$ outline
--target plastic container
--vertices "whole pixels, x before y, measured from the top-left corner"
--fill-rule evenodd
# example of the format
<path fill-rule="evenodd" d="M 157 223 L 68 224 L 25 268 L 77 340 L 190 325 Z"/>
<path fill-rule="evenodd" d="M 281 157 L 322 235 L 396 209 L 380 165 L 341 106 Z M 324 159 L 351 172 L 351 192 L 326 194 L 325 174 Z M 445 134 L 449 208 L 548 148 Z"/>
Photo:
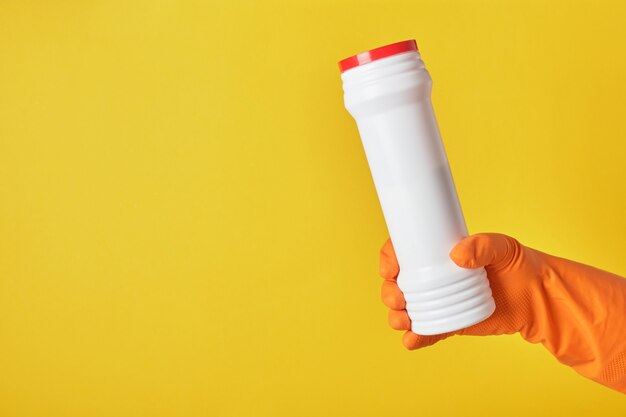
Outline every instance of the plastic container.
<path fill-rule="evenodd" d="M 406 308 L 412 323 L 412 332 L 423 335 L 439 334 L 464 328 L 488 318 L 496 309 L 484 268 L 464 269 L 457 266 L 449 257 L 449 253 L 456 243 L 468 234 L 431 102 L 432 80 L 421 59 L 415 41 L 410 40 L 389 45 L 347 58 L 339 63 L 342 74 L 345 107 L 356 120 L 379 199 L 400 267 L 400 271 L 397 282 L 406 300 Z"/>

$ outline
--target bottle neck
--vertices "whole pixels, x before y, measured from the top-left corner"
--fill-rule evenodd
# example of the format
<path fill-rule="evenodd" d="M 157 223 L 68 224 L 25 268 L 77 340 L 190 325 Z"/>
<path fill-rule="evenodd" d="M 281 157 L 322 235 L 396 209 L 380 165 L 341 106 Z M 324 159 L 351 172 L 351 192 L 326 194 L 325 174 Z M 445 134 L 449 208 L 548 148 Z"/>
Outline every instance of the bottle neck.
<path fill-rule="evenodd" d="M 403 103 L 407 100 L 415 100 L 419 101 L 430 99 L 430 93 L 432 81 L 424 65 L 419 52 L 408 52 L 382 59 L 345 71 L 342 75 L 345 105 L 349 112 L 356 118 L 364 112 L 369 113 L 373 110 L 383 111 L 390 106 L 394 106 Z"/>

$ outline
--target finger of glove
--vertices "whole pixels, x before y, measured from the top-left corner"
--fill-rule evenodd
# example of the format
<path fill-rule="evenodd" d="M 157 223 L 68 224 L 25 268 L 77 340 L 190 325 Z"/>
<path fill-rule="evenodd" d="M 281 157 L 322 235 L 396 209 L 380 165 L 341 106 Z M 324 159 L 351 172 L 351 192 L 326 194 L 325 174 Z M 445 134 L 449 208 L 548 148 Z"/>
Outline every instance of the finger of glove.
<path fill-rule="evenodd" d="M 384 280 L 381 289 L 381 298 L 384 305 L 393 310 L 402 310 L 405 308 L 406 304 L 403 294 L 398 286 L 395 281 L 389 280 Z"/>
<path fill-rule="evenodd" d="M 389 326 L 396 330 L 410 330 L 411 326 L 411 321 L 406 310 L 389 310 L 388 317 Z"/>
<path fill-rule="evenodd" d="M 405 347 L 409 350 L 414 350 L 430 346 L 453 335 L 453 333 L 446 333 L 438 335 L 428 335 L 430 336 L 419 335 L 411 331 L 407 331 L 403 336 L 402 342 Z"/>
<path fill-rule="evenodd" d="M 508 320 L 496 310 L 496 313 L 483 321 L 463 329 L 460 333 L 464 335 L 475 336 L 483 336 L 503 334 L 510 334 L 514 332 L 510 318 L 509 320 Z"/>
<path fill-rule="evenodd" d="M 388 239 L 380 251 L 380 274 L 384 279 L 393 280 L 397 278 L 399 271 L 399 266 L 396 257 L 392 242 Z"/>
<path fill-rule="evenodd" d="M 450 253 L 450 257 L 458 266 L 466 268 L 477 268 L 485 266 L 492 266 L 497 267 L 506 265 L 511 262 L 515 254 L 519 244 L 516 240 L 506 235 L 493 233 L 482 233 L 467 237 L 461 241 L 454 247 Z"/>

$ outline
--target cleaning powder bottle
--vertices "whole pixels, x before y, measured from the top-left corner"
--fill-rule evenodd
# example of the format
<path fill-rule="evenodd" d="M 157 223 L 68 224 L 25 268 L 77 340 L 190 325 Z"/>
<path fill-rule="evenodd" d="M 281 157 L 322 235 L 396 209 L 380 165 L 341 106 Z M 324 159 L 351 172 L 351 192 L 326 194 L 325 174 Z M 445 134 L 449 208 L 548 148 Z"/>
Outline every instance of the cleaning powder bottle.
<path fill-rule="evenodd" d="M 439 334 L 464 328 L 488 318 L 496 309 L 484 268 L 464 269 L 457 266 L 449 257 L 449 251 L 468 233 L 431 103 L 432 80 L 424 65 L 414 39 L 381 47 L 342 60 L 339 64 L 342 75 L 345 106 L 356 121 L 383 212 L 401 270 L 397 282 L 406 300 L 406 309 L 411 320 L 413 332 L 423 335 Z"/>

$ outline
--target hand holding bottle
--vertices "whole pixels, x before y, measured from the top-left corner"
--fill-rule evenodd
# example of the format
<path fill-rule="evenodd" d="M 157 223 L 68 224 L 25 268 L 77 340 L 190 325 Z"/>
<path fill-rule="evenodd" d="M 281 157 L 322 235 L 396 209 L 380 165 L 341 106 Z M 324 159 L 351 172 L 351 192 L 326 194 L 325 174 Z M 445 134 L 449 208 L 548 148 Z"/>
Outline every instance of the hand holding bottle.
<path fill-rule="evenodd" d="M 501 234 L 478 234 L 466 238 L 456 245 L 449 255 L 460 268 L 486 268 L 496 306 L 495 313 L 482 322 L 460 330 L 439 335 L 423 336 L 410 331 L 411 323 L 405 308 L 404 296 L 396 283 L 399 269 L 391 240 L 383 246 L 380 256 L 380 272 L 384 280 L 382 287 L 382 301 L 389 309 L 389 323 L 393 329 L 407 330 L 403 337 L 403 345 L 410 350 L 428 346 L 454 335 L 468 335 L 481 336 L 520 333 L 523 338 L 532 343 L 541 343 L 561 362 L 571 367 L 584 376 L 617 390 L 626 393 L 626 279 L 596 268 L 546 254 L 522 245 L 515 239 Z"/>

